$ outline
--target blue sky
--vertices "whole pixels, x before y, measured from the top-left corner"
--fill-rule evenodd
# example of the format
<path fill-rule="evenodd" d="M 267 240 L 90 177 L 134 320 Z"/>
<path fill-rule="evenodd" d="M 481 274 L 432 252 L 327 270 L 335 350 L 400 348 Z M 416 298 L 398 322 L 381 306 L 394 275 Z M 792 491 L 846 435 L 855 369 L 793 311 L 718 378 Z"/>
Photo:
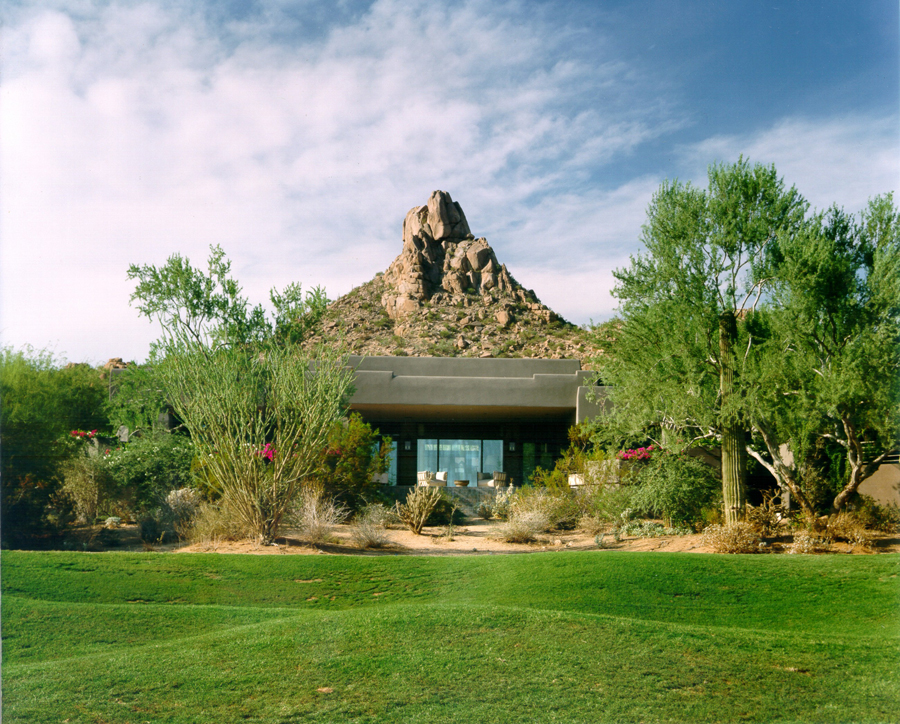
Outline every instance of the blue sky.
<path fill-rule="evenodd" d="M 708 164 L 745 158 L 774 166 L 817 208 L 835 203 L 857 212 L 872 195 L 895 190 L 900 176 L 900 25 L 896 0 L 814 2 L 806 0 L 703 2 L 605 0 L 601 2 L 460 2 L 446 5 L 413 0 L 362 2 L 69 2 L 5 3 L 3 8 L 0 114 L 0 340 L 4 345 L 46 347 L 71 360 L 143 359 L 157 330 L 129 306 L 128 264 L 161 264 L 175 251 L 202 265 L 212 242 L 222 244 L 252 301 L 265 301 L 271 286 L 323 284 L 333 299 L 385 269 L 400 250 L 402 219 L 435 189 L 447 190 L 464 208 L 474 234 L 486 237 L 517 279 L 572 322 L 600 321 L 615 313 L 612 272 L 635 254 L 647 204 L 664 178 L 704 182 Z"/>

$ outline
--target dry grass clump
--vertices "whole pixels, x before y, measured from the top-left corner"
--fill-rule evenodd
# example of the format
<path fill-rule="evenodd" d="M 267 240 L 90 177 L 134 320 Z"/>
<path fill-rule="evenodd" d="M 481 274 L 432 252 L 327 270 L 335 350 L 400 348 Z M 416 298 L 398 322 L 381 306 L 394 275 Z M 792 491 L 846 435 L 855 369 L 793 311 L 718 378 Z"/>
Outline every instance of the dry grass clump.
<path fill-rule="evenodd" d="M 792 544 L 788 550 L 788 554 L 814 554 L 822 548 L 823 542 L 818 536 L 808 530 L 801 530 L 794 535 Z"/>
<path fill-rule="evenodd" d="M 747 522 L 743 521 L 724 525 L 710 525 L 702 531 L 702 541 L 704 545 L 710 547 L 714 552 L 735 554 L 750 553 L 759 553 L 761 541 L 759 534 L 753 525 Z"/>
<path fill-rule="evenodd" d="M 180 539 L 184 540 L 190 538 L 195 518 L 199 513 L 203 498 L 199 490 L 191 488 L 180 488 L 169 492 L 165 499 L 165 507 L 171 519 L 172 526 Z"/>
<path fill-rule="evenodd" d="M 436 487 L 416 487 L 408 494 L 404 503 L 395 502 L 395 512 L 400 521 L 409 528 L 409 530 L 419 536 L 428 518 L 442 497 L 442 492 Z"/>
<path fill-rule="evenodd" d="M 568 491 L 553 491 L 545 488 L 517 490 L 510 498 L 506 523 L 500 527 L 497 537 L 504 542 L 515 543 L 524 543 L 533 541 L 538 534 L 548 532 L 557 528 L 571 528 L 580 516 L 580 511 L 574 498 Z"/>
<path fill-rule="evenodd" d="M 546 511 L 538 509 L 526 509 L 512 511 L 507 522 L 500 527 L 497 536 L 501 540 L 508 543 L 527 543 L 533 541 L 538 534 L 545 532 L 551 528 L 551 520 Z"/>
<path fill-rule="evenodd" d="M 828 518 L 824 533 L 825 538 L 830 541 L 843 540 L 855 546 L 870 547 L 872 540 L 871 536 L 857 516 L 847 511 L 843 511 Z"/>
<path fill-rule="evenodd" d="M 358 547 L 365 549 L 383 548 L 390 545 L 386 527 L 393 517 L 390 511 L 382 505 L 377 503 L 368 505 L 360 511 L 350 525 L 351 538 Z"/>
<path fill-rule="evenodd" d="M 220 506 L 209 503 L 200 503 L 187 531 L 187 537 L 192 543 L 210 545 L 214 545 L 224 541 L 231 541 L 240 540 L 246 537 L 240 519 L 224 506 Z"/>
<path fill-rule="evenodd" d="M 303 539 L 310 543 L 316 544 L 324 542 L 329 538 L 332 528 L 347 519 L 348 511 L 345 507 L 337 505 L 334 500 L 326 495 L 321 485 L 310 484 L 303 487 L 296 503 L 290 513 L 290 522 L 297 526 Z"/>

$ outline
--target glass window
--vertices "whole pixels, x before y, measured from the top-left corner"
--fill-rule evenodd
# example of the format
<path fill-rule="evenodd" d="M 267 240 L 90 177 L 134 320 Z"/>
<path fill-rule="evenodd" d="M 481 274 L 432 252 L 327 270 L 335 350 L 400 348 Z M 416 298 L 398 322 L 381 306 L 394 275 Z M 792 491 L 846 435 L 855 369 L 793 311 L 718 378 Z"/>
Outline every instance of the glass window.
<path fill-rule="evenodd" d="M 448 473 L 447 480 L 449 485 L 458 480 L 466 480 L 473 485 L 477 482 L 476 474 L 481 464 L 481 440 L 469 440 L 457 439 L 455 440 L 440 440 L 439 453 L 439 469 Z"/>
<path fill-rule="evenodd" d="M 417 439 L 417 472 L 427 471 L 436 472 L 439 470 L 438 465 L 438 440 L 434 439 Z"/>
<path fill-rule="evenodd" d="M 522 484 L 529 483 L 537 465 L 536 454 L 536 445 L 532 442 L 526 442 L 522 445 L 523 457 L 523 477 Z"/>
<path fill-rule="evenodd" d="M 481 470 L 489 475 L 495 471 L 503 472 L 503 440 L 484 440 L 482 443 L 482 465 Z"/>
<path fill-rule="evenodd" d="M 389 459 L 389 463 L 387 472 L 389 485 L 397 485 L 397 442 L 392 439 Z"/>
<path fill-rule="evenodd" d="M 392 440 L 388 460 L 388 466 L 384 473 L 373 478 L 373 479 L 381 484 L 397 485 L 397 442 Z M 377 442 L 372 444 L 372 455 L 377 456 L 380 452 L 383 442 Z"/>

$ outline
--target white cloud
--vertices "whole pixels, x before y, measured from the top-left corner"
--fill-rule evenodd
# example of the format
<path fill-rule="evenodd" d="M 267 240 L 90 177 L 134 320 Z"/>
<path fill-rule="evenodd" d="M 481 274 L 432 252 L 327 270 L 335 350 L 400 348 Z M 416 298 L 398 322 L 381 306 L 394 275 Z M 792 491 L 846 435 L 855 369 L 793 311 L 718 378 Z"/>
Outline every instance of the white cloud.
<path fill-rule="evenodd" d="M 732 162 L 741 154 L 752 163 L 773 164 L 788 186 L 795 185 L 800 193 L 816 208 L 824 209 L 836 203 L 852 213 L 862 209 L 872 196 L 900 190 L 900 124 L 897 117 L 871 117 L 860 114 L 816 120 L 803 118 L 784 118 L 769 128 L 748 135 L 719 135 L 682 150 L 685 161 L 694 168 L 696 182 L 705 186 L 705 166 L 713 161 Z"/>
<path fill-rule="evenodd" d="M 591 170 L 659 133 L 669 121 L 654 110 L 647 116 L 624 99 L 642 96 L 640 81 L 613 59 L 603 59 L 601 37 L 590 62 L 565 48 L 571 29 L 528 19 L 525 8 L 473 3 L 445 8 L 429 3 L 382 0 L 358 20 L 299 46 L 270 43 L 268 25 L 241 24 L 236 47 L 196 12 L 149 3 L 81 7 L 78 14 L 36 9 L 8 24 L 0 122 L 2 151 L 2 338 L 6 344 L 54 344 L 74 358 L 122 355 L 141 359 L 153 334 L 127 303 L 131 284 L 124 279 L 128 263 L 159 263 L 176 251 L 202 264 L 209 244 L 222 243 L 253 301 L 263 301 L 269 287 L 295 280 L 326 286 L 332 296 L 370 278 L 399 252 L 400 227 L 405 212 L 436 188 L 448 189 L 462 202 L 476 229 L 502 230 L 508 222 L 526 230 L 509 249 L 509 262 L 545 253 L 545 233 L 554 233 L 564 254 L 565 218 L 542 212 L 558 206 L 583 219 L 577 204 L 593 204 L 590 192 L 572 190 Z M 583 249 L 587 227 L 574 245 Z"/>
<path fill-rule="evenodd" d="M 315 34 L 296 17 L 296 4 L 270 3 L 264 13 L 248 19 L 215 22 L 195 2 L 78 3 L 20 9 L 4 22 L 4 82 L 0 90 L 0 239 L 0 336 L 4 344 L 54 345 L 73 359 L 142 358 L 156 333 L 127 303 L 133 285 L 124 278 L 128 263 L 161 263 L 175 251 L 202 265 L 210 243 L 222 244 L 253 302 L 265 301 L 270 286 L 323 284 L 334 297 L 385 269 L 400 249 L 401 219 L 435 189 L 447 189 L 463 206 L 475 234 L 486 235 L 514 276 L 565 317 L 580 323 L 609 316 L 612 273 L 635 251 L 647 203 L 662 177 L 682 170 L 705 185 L 705 164 L 744 155 L 755 161 L 771 162 L 817 206 L 837 201 L 855 211 L 868 196 L 897 186 L 896 119 L 787 119 L 753 135 L 720 135 L 681 150 L 682 167 L 623 178 L 616 165 L 686 124 L 677 104 L 658 83 L 612 55 L 603 36 L 528 4 L 473 1 L 445 6 L 420 0 L 379 0 L 363 13 L 337 6 L 340 19 Z"/>

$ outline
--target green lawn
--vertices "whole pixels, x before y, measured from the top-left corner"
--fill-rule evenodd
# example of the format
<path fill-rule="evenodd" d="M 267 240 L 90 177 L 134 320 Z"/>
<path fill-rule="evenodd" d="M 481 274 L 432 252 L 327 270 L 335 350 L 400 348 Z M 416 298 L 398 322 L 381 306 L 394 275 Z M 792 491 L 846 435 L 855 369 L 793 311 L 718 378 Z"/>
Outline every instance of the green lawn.
<path fill-rule="evenodd" d="M 595 552 L 466 557 L 231 556 L 215 555 L 2 552 L 3 718 L 5 722 L 636 722 L 670 721 L 897 722 L 900 718 L 900 556 L 721 556 Z"/>

